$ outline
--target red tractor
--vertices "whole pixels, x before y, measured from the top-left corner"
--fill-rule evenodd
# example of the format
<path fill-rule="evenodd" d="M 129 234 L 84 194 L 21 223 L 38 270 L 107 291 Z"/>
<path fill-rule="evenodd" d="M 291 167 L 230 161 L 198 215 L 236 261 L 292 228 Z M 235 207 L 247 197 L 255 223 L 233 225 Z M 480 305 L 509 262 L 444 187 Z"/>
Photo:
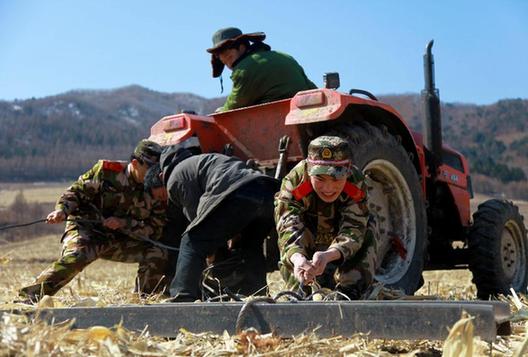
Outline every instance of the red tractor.
<path fill-rule="evenodd" d="M 176 144 L 199 148 L 200 152 L 222 152 L 252 161 L 263 171 L 271 174 L 283 172 L 305 157 L 308 142 L 319 135 L 332 134 L 348 138 L 352 146 L 354 163 L 369 177 L 369 206 L 380 222 L 379 265 L 376 278 L 389 286 L 402 288 L 410 295 L 422 285 L 422 270 L 427 269 L 453 269 L 470 267 L 478 292 L 478 298 L 483 298 L 500 293 L 509 294 L 510 288 L 522 292 L 526 291 L 528 279 L 527 264 L 528 255 L 526 229 L 517 207 L 509 201 L 494 199 L 482 203 L 471 219 L 470 200 L 473 196 L 468 162 L 462 154 L 442 143 L 439 94 L 434 82 L 434 66 L 431 40 L 424 56 L 425 88 L 422 93 L 425 109 L 424 130 L 423 134 L 412 131 L 398 112 L 392 107 L 379 101 L 371 93 L 361 90 L 352 90 L 347 94 L 336 91 L 339 79 L 336 74 L 327 74 L 324 88 L 299 92 L 293 98 L 205 116 L 184 113 L 164 117 L 151 128 L 151 138 L 164 145 Z M 270 255 L 276 266 L 277 254 Z M 276 246 L 276 242 L 269 241 L 267 245 Z"/>

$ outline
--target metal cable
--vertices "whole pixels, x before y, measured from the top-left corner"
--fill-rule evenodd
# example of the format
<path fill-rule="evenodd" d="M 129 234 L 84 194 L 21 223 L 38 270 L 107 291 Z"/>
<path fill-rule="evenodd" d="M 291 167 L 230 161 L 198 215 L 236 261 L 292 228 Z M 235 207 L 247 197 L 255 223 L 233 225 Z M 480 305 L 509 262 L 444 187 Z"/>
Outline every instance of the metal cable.
<path fill-rule="evenodd" d="M 121 232 L 121 233 L 131 237 L 131 238 L 142 241 L 147 242 L 153 245 L 163 248 L 174 251 L 179 251 L 179 248 L 169 246 L 157 241 L 155 241 L 147 237 L 142 236 L 135 234 L 131 232 Z M 46 222 L 48 220 L 45 218 L 30 222 L 18 224 L 4 226 L 0 227 L 0 231 L 9 229 L 22 227 L 29 226 L 35 224 Z M 103 222 L 100 220 L 87 219 L 79 218 L 70 218 L 63 221 L 69 222 L 84 223 L 101 224 Z"/>
<path fill-rule="evenodd" d="M 335 290 L 330 293 L 323 298 L 323 301 L 334 301 L 341 297 L 348 301 L 352 301 L 352 299 L 347 295 L 339 291 Z M 333 300 L 330 299 L 333 298 Z"/>
<path fill-rule="evenodd" d="M 272 298 L 275 300 L 277 300 L 282 297 L 285 296 L 289 298 L 289 301 L 301 301 L 305 300 L 305 298 L 299 294 L 293 291 L 285 290 L 279 292 Z"/>
<path fill-rule="evenodd" d="M 242 307 L 237 317 L 235 328 L 236 333 L 238 334 L 242 332 L 242 323 L 247 314 L 248 309 L 252 307 L 256 304 L 261 302 L 272 303 L 276 303 L 278 298 L 283 296 L 292 297 L 295 299 L 288 302 L 293 303 L 299 301 L 303 301 L 310 300 L 316 293 L 322 294 L 326 292 L 322 289 L 318 289 L 318 290 L 308 296 L 304 297 L 297 293 L 297 292 L 285 290 L 279 292 L 273 297 L 261 297 L 250 300 L 245 303 Z M 334 290 L 324 296 L 323 301 L 332 301 L 331 298 L 335 301 L 339 297 L 343 298 L 348 301 L 353 301 L 347 295 L 339 291 Z"/>
<path fill-rule="evenodd" d="M 26 223 L 9 225 L 0 227 L 0 231 L 6 230 L 9 229 L 23 227 L 28 226 L 39 223 L 45 222 L 48 220 L 46 219 L 40 219 L 38 220 Z"/>
<path fill-rule="evenodd" d="M 309 300 L 313 299 L 313 297 L 317 294 L 323 295 L 324 298 L 332 292 L 329 293 L 328 289 L 323 288 L 319 288 L 307 296 L 306 296 L 305 300 Z"/>
<path fill-rule="evenodd" d="M 250 308 L 254 305 L 260 302 L 273 303 L 277 302 L 272 298 L 270 297 L 260 297 L 258 298 L 252 299 L 246 302 L 242 307 L 237 317 L 235 328 L 235 330 L 237 334 L 241 333 L 243 320 L 245 317 L 249 308 Z"/>
<path fill-rule="evenodd" d="M 202 295 L 202 299 L 207 301 L 212 298 L 205 290 L 206 289 L 210 291 L 211 293 L 215 293 L 215 289 L 206 283 L 207 279 L 209 279 L 213 269 L 216 268 L 230 266 L 232 267 L 232 269 L 236 268 L 241 262 L 238 256 L 234 255 L 226 259 L 217 263 L 212 264 L 203 270 L 201 276 L 201 283 L 200 287 Z M 217 282 L 220 288 L 220 295 L 222 290 L 221 288 L 219 279 L 213 277 Z"/>
<path fill-rule="evenodd" d="M 238 302 L 242 302 L 246 297 L 246 296 L 239 294 L 233 294 L 235 293 L 227 294 L 228 293 L 220 295 L 219 295 L 208 298 L 205 302 L 214 302 L 218 301 L 220 302 L 224 302 L 223 298 L 224 299 L 230 299 L 234 300 Z"/>
<path fill-rule="evenodd" d="M 226 287 L 222 290 L 226 293 L 225 294 L 229 296 L 232 300 L 240 302 L 243 301 L 243 295 L 236 294 L 231 291 L 228 287 Z"/>

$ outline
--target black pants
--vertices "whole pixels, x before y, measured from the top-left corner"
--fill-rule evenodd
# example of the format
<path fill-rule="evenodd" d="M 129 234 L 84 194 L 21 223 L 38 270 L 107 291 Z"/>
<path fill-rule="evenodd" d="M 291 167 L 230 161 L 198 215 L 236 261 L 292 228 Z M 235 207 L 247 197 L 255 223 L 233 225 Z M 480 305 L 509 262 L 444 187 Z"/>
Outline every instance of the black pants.
<path fill-rule="evenodd" d="M 237 234 L 242 234 L 237 246 L 241 249 L 246 268 L 246 278 L 240 293 L 248 295 L 266 286 L 266 267 L 263 252 L 263 241 L 273 226 L 273 203 L 276 186 L 272 181 L 254 180 L 234 191 L 223 200 L 201 223 L 182 235 L 175 276 L 170 288 L 171 296 L 177 296 L 179 301 L 190 301 L 200 298 L 200 279 L 205 266 L 206 257 L 225 245 L 230 238 Z"/>

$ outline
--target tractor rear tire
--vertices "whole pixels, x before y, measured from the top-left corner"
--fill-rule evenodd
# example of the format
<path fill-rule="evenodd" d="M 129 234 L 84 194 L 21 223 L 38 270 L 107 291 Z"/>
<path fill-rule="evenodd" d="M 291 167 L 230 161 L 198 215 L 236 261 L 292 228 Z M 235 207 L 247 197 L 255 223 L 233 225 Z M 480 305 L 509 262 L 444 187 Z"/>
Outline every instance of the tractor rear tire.
<path fill-rule="evenodd" d="M 527 264 L 528 260 L 528 243 L 523 218 L 518 209 L 513 203 L 505 200 L 491 199 L 479 205 L 473 216 L 474 222 L 469 232 L 470 268 L 473 274 L 473 281 L 477 287 L 477 298 L 484 299 L 500 294 L 509 295 L 511 287 L 517 292 L 526 293 L 528 278 Z"/>
<path fill-rule="evenodd" d="M 427 219 L 425 205 L 417 172 L 407 152 L 396 137 L 384 129 L 365 122 L 343 124 L 332 130 L 332 134 L 348 137 L 351 147 L 353 164 L 362 170 L 367 176 L 369 206 L 371 211 L 377 219 L 379 228 L 378 251 L 378 265 L 376 280 L 383 282 L 387 287 L 402 289 L 407 294 L 412 294 L 422 286 L 423 282 L 422 273 L 424 265 L 427 243 Z M 391 238 L 396 236 L 407 253 L 401 256 L 391 243 Z"/>

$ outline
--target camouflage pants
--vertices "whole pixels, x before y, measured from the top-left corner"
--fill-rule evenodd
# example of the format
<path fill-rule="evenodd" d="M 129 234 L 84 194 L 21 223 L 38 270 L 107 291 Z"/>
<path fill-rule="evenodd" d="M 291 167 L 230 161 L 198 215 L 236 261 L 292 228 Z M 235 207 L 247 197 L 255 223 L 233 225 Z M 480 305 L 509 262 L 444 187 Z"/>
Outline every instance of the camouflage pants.
<path fill-rule="evenodd" d="M 153 245 L 129 238 L 122 235 L 105 234 L 96 230 L 81 227 L 68 223 L 62 239 L 62 253 L 60 258 L 52 264 L 38 276 L 33 284 L 20 289 L 20 295 L 37 300 L 45 295 L 53 295 L 68 283 L 87 266 L 94 261 L 101 258 L 107 260 L 126 263 L 139 263 L 135 287 L 135 292 L 146 294 L 163 291 L 170 282 L 163 276 L 168 266 L 168 250 Z"/>
<path fill-rule="evenodd" d="M 357 299 L 373 284 L 377 262 L 377 239 L 378 235 L 374 222 L 370 219 L 365 235 L 363 244 L 359 251 L 352 257 L 346 260 L 339 265 L 332 262 L 328 264 L 323 274 L 316 278 L 317 285 L 322 287 L 340 291 L 344 293 L 353 299 Z M 313 288 L 306 286 L 301 286 L 299 282 L 295 277 L 291 268 L 282 262 L 279 263 L 281 276 L 286 283 L 286 289 L 295 291 L 301 289 L 303 293 L 308 294 L 312 292 Z M 327 250 L 323 247 L 317 250 Z M 313 258 L 310 255 L 308 259 Z"/>

